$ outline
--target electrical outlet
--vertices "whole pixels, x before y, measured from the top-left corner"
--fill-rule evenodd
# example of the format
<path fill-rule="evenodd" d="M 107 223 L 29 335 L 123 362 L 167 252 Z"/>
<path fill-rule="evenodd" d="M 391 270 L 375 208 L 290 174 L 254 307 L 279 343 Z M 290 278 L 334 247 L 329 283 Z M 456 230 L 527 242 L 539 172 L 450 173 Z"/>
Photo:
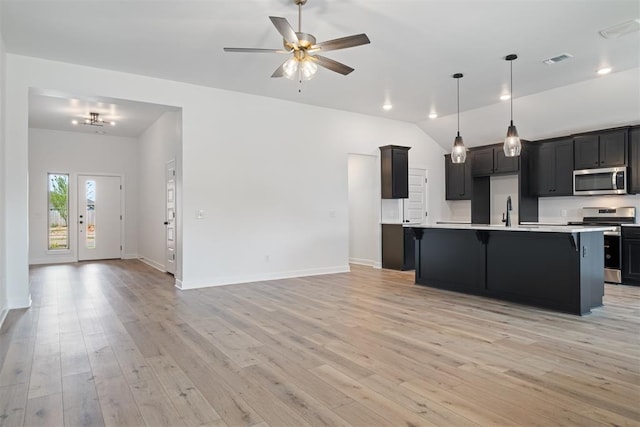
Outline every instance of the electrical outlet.
<path fill-rule="evenodd" d="M 199 209 L 196 213 L 196 219 L 203 219 L 204 217 L 205 211 L 203 209 Z"/>

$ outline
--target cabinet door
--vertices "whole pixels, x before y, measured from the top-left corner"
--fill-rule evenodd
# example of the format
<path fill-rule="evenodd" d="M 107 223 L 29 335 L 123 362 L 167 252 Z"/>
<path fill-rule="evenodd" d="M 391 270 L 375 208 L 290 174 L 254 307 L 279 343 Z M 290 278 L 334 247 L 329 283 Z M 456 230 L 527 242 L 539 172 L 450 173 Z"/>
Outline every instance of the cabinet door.
<path fill-rule="evenodd" d="M 585 169 L 593 169 L 599 167 L 600 164 L 599 159 L 599 140 L 598 135 L 593 134 L 591 135 L 587 135 L 579 136 L 574 138 L 574 167 L 576 170 Z"/>
<path fill-rule="evenodd" d="M 506 157 L 502 148 L 494 148 L 494 173 L 504 173 L 517 172 L 519 169 L 519 162 L 520 156 L 516 157 Z"/>
<path fill-rule="evenodd" d="M 473 176 L 481 176 L 490 175 L 493 173 L 494 167 L 493 163 L 494 159 L 493 148 L 489 147 L 491 148 L 487 148 L 473 151 L 471 156 L 472 160 L 471 167 Z"/>
<path fill-rule="evenodd" d="M 570 138 L 565 140 L 554 142 L 555 150 L 555 175 L 554 173 L 555 182 L 553 194 L 555 196 L 568 196 L 573 194 L 573 175 L 574 147 L 573 142 Z"/>
<path fill-rule="evenodd" d="M 381 197 L 384 199 L 389 199 L 408 198 L 408 153 L 409 147 L 391 146 L 380 147 L 381 153 Z"/>
<path fill-rule="evenodd" d="M 629 187 L 628 191 L 633 194 L 640 193 L 640 127 L 637 127 L 630 130 L 629 135 L 629 181 L 628 183 Z"/>
<path fill-rule="evenodd" d="M 626 163 L 626 138 L 627 130 L 619 131 L 600 134 L 599 141 L 599 167 L 605 167 L 624 166 Z"/>
<path fill-rule="evenodd" d="M 446 187 L 446 200 L 468 200 L 471 196 L 471 186 L 470 165 L 471 160 L 469 159 L 463 164 L 455 164 L 451 162 L 451 155 L 445 155 Z"/>
<path fill-rule="evenodd" d="M 640 285 L 640 228 L 632 227 L 622 227 L 622 284 Z"/>
<path fill-rule="evenodd" d="M 548 142 L 543 144 L 539 147 L 536 159 L 536 168 L 535 166 L 536 176 L 537 194 L 540 196 L 551 196 L 555 187 L 555 183 L 556 179 L 555 174 L 555 150 L 554 143 Z"/>

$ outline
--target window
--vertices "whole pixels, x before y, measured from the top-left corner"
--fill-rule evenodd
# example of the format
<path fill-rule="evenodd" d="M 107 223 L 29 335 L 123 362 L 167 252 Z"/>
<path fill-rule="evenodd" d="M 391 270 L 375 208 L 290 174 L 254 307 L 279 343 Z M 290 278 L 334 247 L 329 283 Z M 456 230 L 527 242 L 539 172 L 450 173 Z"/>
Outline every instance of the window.
<path fill-rule="evenodd" d="M 68 198 L 68 190 L 69 174 L 48 174 L 48 250 L 64 250 L 69 249 L 68 216 L 68 209 L 69 205 Z"/>

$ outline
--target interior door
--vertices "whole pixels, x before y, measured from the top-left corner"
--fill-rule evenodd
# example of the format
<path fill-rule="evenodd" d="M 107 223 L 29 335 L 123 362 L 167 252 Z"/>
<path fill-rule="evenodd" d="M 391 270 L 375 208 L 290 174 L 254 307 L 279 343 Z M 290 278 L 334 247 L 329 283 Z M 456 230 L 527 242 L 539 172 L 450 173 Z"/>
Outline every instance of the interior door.
<path fill-rule="evenodd" d="M 175 221 L 176 215 L 175 211 L 176 201 L 176 185 L 175 181 L 176 177 L 175 165 L 175 161 L 171 161 L 167 163 L 166 174 L 166 214 L 164 223 L 166 227 L 166 244 L 165 269 L 167 272 L 175 275 L 176 267 L 176 246 L 175 242 L 176 238 L 176 232 Z"/>
<path fill-rule="evenodd" d="M 121 198 L 121 178 L 117 176 L 100 176 L 78 175 L 78 260 L 88 260 L 121 258 L 122 247 L 121 242 L 122 235 L 121 228 L 122 215 Z"/>
<path fill-rule="evenodd" d="M 408 176 L 409 184 L 409 198 L 403 200 L 404 218 L 404 223 L 419 224 L 425 222 L 427 214 L 426 201 L 426 185 L 427 181 L 425 169 L 415 168 L 409 168 Z"/>

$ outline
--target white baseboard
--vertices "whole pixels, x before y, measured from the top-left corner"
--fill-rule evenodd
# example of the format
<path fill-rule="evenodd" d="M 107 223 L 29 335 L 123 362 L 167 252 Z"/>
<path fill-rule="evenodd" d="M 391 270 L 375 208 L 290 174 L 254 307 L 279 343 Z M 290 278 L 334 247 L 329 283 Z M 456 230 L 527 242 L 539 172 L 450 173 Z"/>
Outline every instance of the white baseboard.
<path fill-rule="evenodd" d="M 208 287 L 221 286 L 244 283 L 258 282 L 272 280 L 276 280 L 301 277 L 350 272 L 350 268 L 348 264 L 347 265 L 321 268 L 300 270 L 271 273 L 267 273 L 259 275 L 247 276 L 239 276 L 218 278 L 189 281 L 176 280 L 175 286 L 179 289 L 183 290 L 196 289 Z"/>
<path fill-rule="evenodd" d="M 66 263 L 70 263 L 77 262 L 76 256 L 57 256 L 55 257 L 37 258 L 29 260 L 29 264 L 32 265 L 53 264 Z"/>
<path fill-rule="evenodd" d="M 126 253 L 122 255 L 122 259 L 139 259 L 139 257 L 137 253 Z"/>
<path fill-rule="evenodd" d="M 0 312 L 0 330 L 2 327 L 3 323 L 6 318 L 9 311 L 8 309 L 5 309 Z"/>
<path fill-rule="evenodd" d="M 349 258 L 349 262 L 350 264 L 354 264 L 368 266 L 375 266 L 376 262 L 372 260 L 355 258 Z"/>
<path fill-rule="evenodd" d="M 140 257 L 136 258 L 142 262 L 162 272 L 166 272 L 165 266 L 164 265 L 152 260 L 146 258 Z"/>
<path fill-rule="evenodd" d="M 17 309 L 30 308 L 32 303 L 31 297 L 30 293 L 27 298 L 10 298 L 8 301 L 8 309 L 10 310 Z"/>

